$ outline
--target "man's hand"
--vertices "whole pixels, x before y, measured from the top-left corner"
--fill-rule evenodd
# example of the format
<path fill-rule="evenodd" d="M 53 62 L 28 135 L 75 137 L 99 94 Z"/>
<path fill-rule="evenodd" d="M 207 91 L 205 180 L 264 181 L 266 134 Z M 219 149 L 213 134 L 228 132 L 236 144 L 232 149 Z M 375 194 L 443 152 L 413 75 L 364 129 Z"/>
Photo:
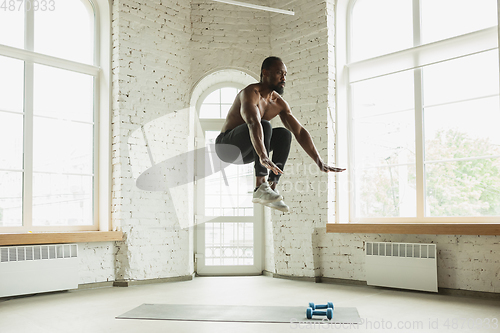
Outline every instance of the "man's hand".
<path fill-rule="evenodd" d="M 282 174 L 283 174 L 283 171 L 277 166 L 273 163 L 269 157 L 265 156 L 261 157 L 260 158 L 260 163 L 265 167 L 273 172 L 274 172 L 275 175 Z"/>
<path fill-rule="evenodd" d="M 322 161 L 320 161 L 319 160 L 318 165 L 321 171 L 326 172 L 341 172 L 347 170 L 345 169 L 339 168 L 330 166 L 326 164 Z"/>

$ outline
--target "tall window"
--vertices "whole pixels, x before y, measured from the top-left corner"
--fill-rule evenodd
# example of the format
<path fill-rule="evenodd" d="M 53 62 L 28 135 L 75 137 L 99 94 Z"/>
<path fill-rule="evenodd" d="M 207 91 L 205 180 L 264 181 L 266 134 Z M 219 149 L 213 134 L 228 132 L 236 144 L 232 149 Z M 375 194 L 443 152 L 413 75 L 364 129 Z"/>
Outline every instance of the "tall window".
<path fill-rule="evenodd" d="M 500 144 L 499 71 L 497 1 L 493 0 L 359 0 L 350 2 L 347 21 L 346 90 L 349 157 L 350 181 L 349 219 L 353 221 L 484 222 L 497 221 L 500 214 Z"/>
<path fill-rule="evenodd" d="M 224 69 L 205 76 L 193 90 L 191 101 L 197 112 L 198 117 L 194 117 L 199 123 L 195 124 L 197 152 L 204 152 L 196 155 L 195 198 L 196 240 L 196 272 L 201 275 L 256 274 L 262 272 L 262 225 L 261 220 L 262 210 L 254 206 L 252 199 L 254 181 L 253 164 L 238 165 L 221 162 L 215 151 L 215 140 L 220 133 L 228 112 L 239 91 L 249 84 L 256 82 L 256 77 L 238 70 Z"/>
<path fill-rule="evenodd" d="M 199 107 L 199 113 L 200 123 L 203 129 L 207 156 L 205 156 L 204 170 L 221 170 L 205 176 L 203 184 L 199 189 L 204 191 L 200 202 L 203 206 L 198 209 L 204 212 L 205 216 L 213 218 L 222 217 L 230 217 L 230 220 L 209 222 L 205 222 L 205 265 L 209 266 L 248 265 L 254 265 L 254 226 L 251 219 L 254 215 L 254 209 L 252 201 L 253 171 L 253 165 L 228 165 L 220 161 L 214 151 L 215 140 L 218 135 L 230 108 L 239 90 L 236 86 L 226 83 L 221 85 L 217 85 L 208 90 Z"/>
<path fill-rule="evenodd" d="M 10 231 L 97 230 L 96 209 L 96 176 L 97 128 L 96 124 L 97 106 L 97 89 L 100 69 L 97 65 L 97 51 L 95 47 L 95 15 L 93 7 L 88 0 L 66 0 L 62 1 L 4 1 L 0 9 L 0 138 L 0 232 Z"/>

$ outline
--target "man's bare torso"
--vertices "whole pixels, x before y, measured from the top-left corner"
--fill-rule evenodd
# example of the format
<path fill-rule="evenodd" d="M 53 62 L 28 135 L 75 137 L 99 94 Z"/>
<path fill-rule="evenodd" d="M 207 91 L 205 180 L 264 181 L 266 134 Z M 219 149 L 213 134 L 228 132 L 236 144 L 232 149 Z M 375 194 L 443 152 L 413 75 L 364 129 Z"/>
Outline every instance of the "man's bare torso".
<path fill-rule="evenodd" d="M 260 113 L 260 118 L 269 121 L 278 115 L 283 109 L 281 102 L 281 98 L 278 93 L 272 92 L 269 99 L 263 98 L 259 91 L 263 87 L 259 82 L 248 86 L 239 93 L 235 99 L 229 111 L 224 124 L 221 130 L 223 132 L 233 129 L 238 126 L 245 123 L 245 122 L 241 114 L 242 102 L 242 94 L 245 92 L 259 93 L 260 97 L 256 106 Z"/>

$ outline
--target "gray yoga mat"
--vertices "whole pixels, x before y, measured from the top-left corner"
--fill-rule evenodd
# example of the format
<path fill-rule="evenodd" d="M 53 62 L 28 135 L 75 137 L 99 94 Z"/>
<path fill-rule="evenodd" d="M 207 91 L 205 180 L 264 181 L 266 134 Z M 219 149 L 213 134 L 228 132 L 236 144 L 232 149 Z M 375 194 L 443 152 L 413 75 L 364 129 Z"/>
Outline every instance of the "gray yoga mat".
<path fill-rule="evenodd" d="M 298 322 L 316 322 L 320 323 L 327 316 L 315 316 L 310 320 L 306 318 L 306 312 L 307 306 L 238 306 L 167 304 L 142 304 L 142 305 L 127 312 L 115 318 L 118 319 L 139 319 L 162 320 L 191 321 L 237 322 L 285 323 Z M 329 322 L 337 324 L 360 324 L 361 320 L 356 308 L 352 307 L 340 307 L 334 309 L 333 319 Z"/>

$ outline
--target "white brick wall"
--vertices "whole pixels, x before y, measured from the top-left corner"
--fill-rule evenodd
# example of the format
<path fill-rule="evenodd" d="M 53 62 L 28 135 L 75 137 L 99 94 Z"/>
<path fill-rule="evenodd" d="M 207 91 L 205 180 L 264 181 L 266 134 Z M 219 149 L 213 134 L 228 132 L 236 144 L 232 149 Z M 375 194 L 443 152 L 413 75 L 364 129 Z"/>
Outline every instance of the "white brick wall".
<path fill-rule="evenodd" d="M 246 10 L 238 7 L 204 2 L 192 2 L 159 1 L 138 2 L 126 0 L 113 2 L 113 29 L 114 37 L 113 72 L 114 76 L 113 151 L 113 219 L 120 225 L 126 236 L 126 241 L 117 244 L 116 265 L 116 279 L 148 279 L 191 274 L 192 270 L 192 229 L 182 229 L 179 219 L 189 214 L 192 201 L 188 191 L 181 192 L 181 200 L 178 191 L 173 196 L 171 192 L 150 192 L 138 190 L 135 185 L 135 179 L 152 163 L 144 150 L 145 143 L 140 140 L 140 126 L 144 127 L 154 164 L 178 154 L 188 151 L 190 144 L 188 134 L 190 92 L 195 83 L 206 74 L 222 68 L 246 69 L 258 73 L 261 60 L 270 52 L 268 14 Z M 177 170 L 170 170 L 169 175 L 175 174 L 175 179 L 190 177 L 181 164 Z M 185 214 L 179 215 L 179 204 Z"/>
<path fill-rule="evenodd" d="M 191 10 L 192 33 L 190 46 L 191 50 L 191 67 L 193 82 L 196 82 L 209 73 L 217 70 L 230 68 L 243 70 L 259 77 L 261 64 L 264 58 L 270 55 L 270 36 L 269 13 L 217 2 L 196 0 L 191 2 Z"/>
<path fill-rule="evenodd" d="M 79 284 L 100 282 L 115 281 L 114 266 L 115 268 L 115 244 L 112 242 L 103 242 L 101 243 L 82 243 L 78 244 L 79 274 Z"/>
<path fill-rule="evenodd" d="M 332 174 L 329 186 L 331 192 L 327 201 L 317 190 L 325 187 L 326 177 L 314 172 L 316 166 L 295 142 L 282 181 L 285 198 L 292 210 L 292 214 L 273 214 L 273 219 L 274 265 L 266 262 L 266 269 L 280 274 L 298 276 L 321 276 L 364 281 L 364 242 L 369 241 L 424 242 L 436 243 L 438 248 L 438 278 L 440 287 L 493 292 L 500 292 L 500 260 L 493 255 L 500 250 L 500 239 L 496 236 L 379 235 L 363 234 L 327 234 L 323 225 L 329 219 L 333 222 L 335 197 L 331 195 L 335 189 Z M 271 17 L 272 27 L 272 45 L 273 53 L 282 57 L 288 67 L 288 82 L 285 97 L 292 107 L 292 111 L 310 132 L 322 157 L 334 163 L 333 119 L 335 119 L 335 57 L 334 35 L 326 32 L 334 32 L 334 1 L 307 1 L 296 0 L 286 4 L 295 10 L 296 16 L 288 18 L 277 15 Z M 280 7 L 280 1 L 271 1 L 272 6 Z"/>
<path fill-rule="evenodd" d="M 388 235 L 366 234 L 326 234 L 324 227 L 315 230 L 316 240 L 315 246 L 320 264 L 321 276 L 353 280 L 365 281 L 364 260 L 364 248 L 366 242 L 388 242 L 429 243 L 436 243 L 438 254 L 438 287 L 491 292 L 500 292 L 500 259 L 497 254 L 500 249 L 500 240 L 497 236 L 443 235 Z"/>
<path fill-rule="evenodd" d="M 192 243 L 190 246 L 191 230 L 179 228 L 179 221 L 170 191 L 141 191 L 135 185 L 137 175 L 134 171 L 142 172 L 145 167 L 150 167 L 136 153 L 144 145 L 139 145 L 132 134 L 143 126 L 147 132 L 148 143 L 154 156 L 154 164 L 174 155 L 187 151 L 188 145 L 187 131 L 188 115 L 189 93 L 191 87 L 189 42 L 191 35 L 190 10 L 189 3 L 173 1 L 138 1 L 126 0 L 113 2 L 113 156 L 113 204 L 112 217 L 121 227 L 126 236 L 125 241 L 116 243 L 116 268 L 115 275 L 117 280 L 151 279 L 192 274 Z M 180 201 L 181 210 L 189 211 L 189 200 L 186 193 Z M 189 177 L 182 165 L 172 171 L 178 177 Z"/>
<path fill-rule="evenodd" d="M 334 0 L 292 0 L 284 4 L 277 0 L 252 2 L 296 11 L 296 16 L 275 14 L 206 1 L 146 1 L 117 0 L 113 4 L 113 221 L 122 227 L 127 240 L 117 243 L 80 244 L 81 283 L 99 282 L 117 279 L 147 279 L 186 275 L 192 272 L 192 232 L 179 228 L 178 205 L 169 192 L 150 192 L 138 190 L 135 185 L 136 176 L 151 165 L 144 143 L 135 135 L 142 124 L 149 131 L 155 163 L 188 150 L 188 109 L 191 90 L 202 77 L 220 69 L 241 69 L 258 76 L 262 60 L 270 54 L 282 57 L 288 67 L 288 82 L 284 98 L 290 103 L 293 112 L 310 132 L 323 158 L 333 162 L 333 130 L 335 86 L 334 37 L 331 33 L 334 29 Z M 440 287 L 494 292 L 500 292 L 499 237 L 410 235 L 326 234 L 324 224 L 333 217 L 331 206 L 335 198 L 324 193 L 328 176 L 318 172 L 313 162 L 294 141 L 281 186 L 286 201 L 294 212 L 287 214 L 272 213 L 265 226 L 266 270 L 285 275 L 302 276 L 321 276 L 365 281 L 363 244 L 368 241 L 433 242 L 438 246 L 438 270 Z M 188 191 L 180 197 L 181 208 L 189 212 L 190 196 Z M 176 177 L 183 177 L 182 170 L 176 170 Z M 334 183 L 328 186 L 333 192 Z"/>
<path fill-rule="evenodd" d="M 288 8 L 293 8 L 295 15 L 291 16 L 275 14 L 271 15 L 271 38 L 272 52 L 283 59 L 288 69 L 287 86 L 284 97 L 289 103 L 293 113 L 310 133 L 317 148 L 324 160 L 328 159 L 328 134 L 326 120 L 330 102 L 328 93 L 329 89 L 327 58 L 329 53 L 325 1 L 292 1 L 286 4 Z M 310 277 L 316 275 L 313 255 L 312 236 L 313 228 L 323 225 L 327 220 L 327 175 L 320 172 L 311 159 L 294 140 L 284 175 L 280 182 L 285 200 L 292 210 L 291 214 L 273 214 L 275 272 L 279 274 Z M 282 3 L 278 1 L 271 1 L 269 5 L 280 8 Z M 319 187 L 325 188 L 324 192 L 320 193 Z M 277 121 L 275 127 L 281 122 Z"/>

